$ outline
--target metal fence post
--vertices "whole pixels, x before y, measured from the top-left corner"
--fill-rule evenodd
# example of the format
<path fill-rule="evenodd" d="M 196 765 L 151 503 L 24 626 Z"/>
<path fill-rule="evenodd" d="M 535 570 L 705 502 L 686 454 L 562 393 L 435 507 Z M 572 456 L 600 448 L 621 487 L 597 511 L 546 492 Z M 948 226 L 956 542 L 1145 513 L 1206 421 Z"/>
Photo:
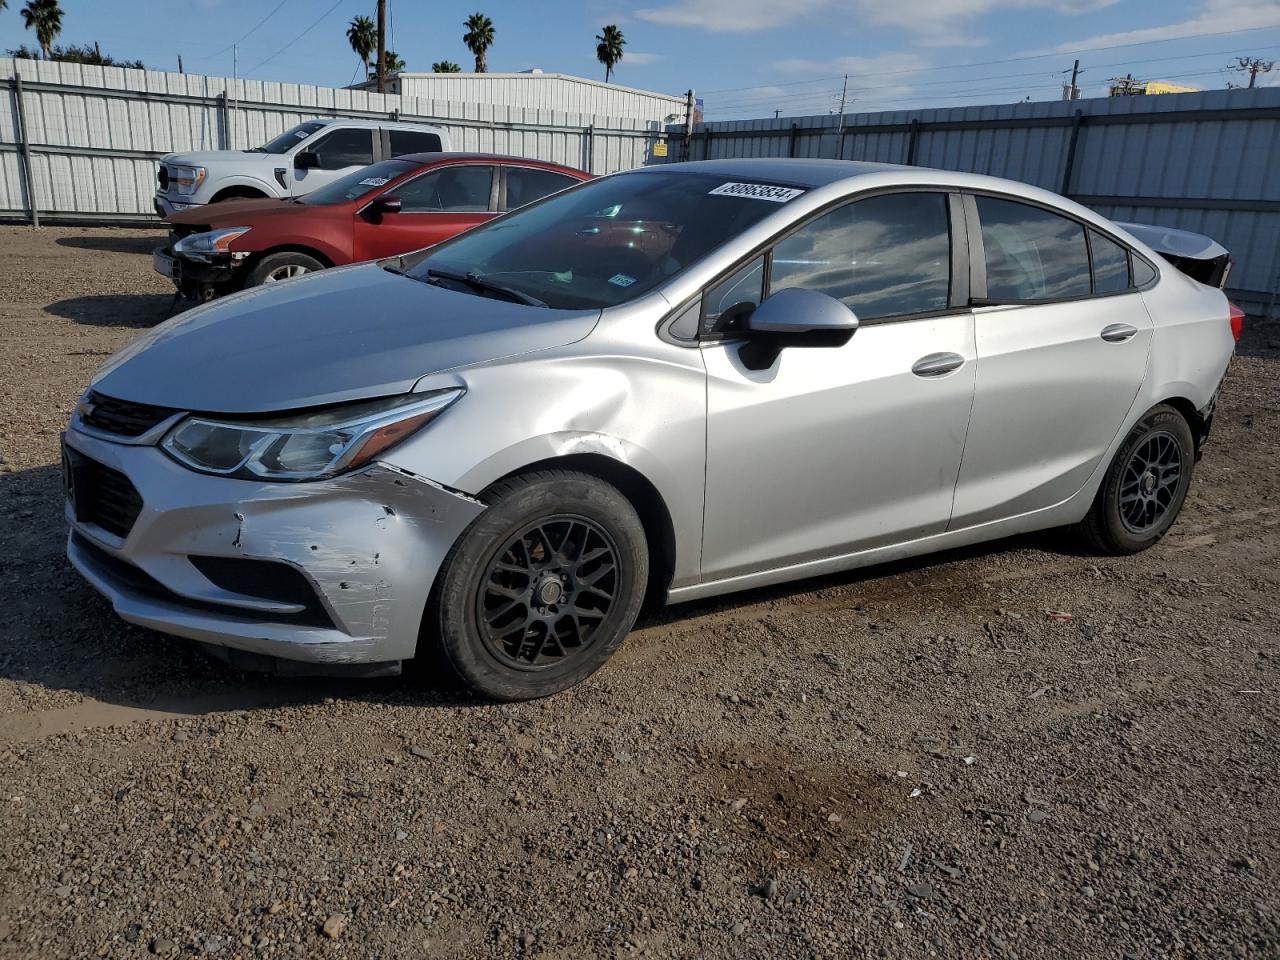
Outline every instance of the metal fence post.
<path fill-rule="evenodd" d="M 1080 109 L 1076 109 L 1073 113 L 1061 184 L 1059 194 L 1070 197 L 1071 184 L 1080 128 L 1084 119 Z"/>
<path fill-rule="evenodd" d="M 224 150 L 230 149 L 229 136 L 228 101 L 226 89 L 216 96 L 216 119 L 220 144 L 219 149 Z"/>
<path fill-rule="evenodd" d="M 796 155 L 796 151 L 799 127 L 797 122 L 792 122 L 788 148 L 788 157 L 793 159 Z"/>
<path fill-rule="evenodd" d="M 40 228 L 40 222 L 35 193 L 35 182 L 25 116 L 21 75 L 16 72 L 10 81 L 16 118 L 17 134 L 21 149 L 22 161 L 21 165 L 23 184 L 26 193 L 27 203 L 31 223 L 34 228 Z"/>
<path fill-rule="evenodd" d="M 594 124 L 587 126 L 584 131 L 585 166 L 582 168 L 589 173 L 594 173 Z"/>
<path fill-rule="evenodd" d="M 907 141 L 906 157 L 905 161 L 906 165 L 915 165 L 917 153 L 920 124 L 919 118 L 913 118 L 910 122 L 910 128 Z"/>

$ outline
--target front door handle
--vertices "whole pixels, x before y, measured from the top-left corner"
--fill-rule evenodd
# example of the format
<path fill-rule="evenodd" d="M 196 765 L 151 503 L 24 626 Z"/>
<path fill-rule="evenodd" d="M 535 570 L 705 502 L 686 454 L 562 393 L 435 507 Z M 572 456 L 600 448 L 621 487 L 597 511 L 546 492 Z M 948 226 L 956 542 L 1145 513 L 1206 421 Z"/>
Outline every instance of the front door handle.
<path fill-rule="evenodd" d="M 1104 327 L 1100 334 L 1101 338 L 1106 342 L 1117 343 L 1124 342 L 1134 337 L 1138 331 L 1136 327 L 1132 325 L 1123 323 L 1115 323 Z"/>
<path fill-rule="evenodd" d="M 918 376 L 926 378 L 935 378 L 943 376 L 961 367 L 965 362 L 963 357 L 955 353 L 944 352 L 927 355 L 919 359 L 912 367 L 912 373 Z"/>

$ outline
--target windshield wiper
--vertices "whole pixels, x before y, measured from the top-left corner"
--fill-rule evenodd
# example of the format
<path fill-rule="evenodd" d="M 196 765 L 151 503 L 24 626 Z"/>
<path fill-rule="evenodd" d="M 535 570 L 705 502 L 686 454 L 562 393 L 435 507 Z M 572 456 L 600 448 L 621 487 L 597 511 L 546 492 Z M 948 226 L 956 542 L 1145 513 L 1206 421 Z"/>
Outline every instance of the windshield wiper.
<path fill-rule="evenodd" d="M 495 293 L 512 301 L 531 306 L 547 307 L 545 302 L 522 292 L 486 279 L 478 273 L 473 271 L 462 274 L 436 269 L 428 269 L 427 273 L 429 277 L 460 283 L 480 292 Z"/>

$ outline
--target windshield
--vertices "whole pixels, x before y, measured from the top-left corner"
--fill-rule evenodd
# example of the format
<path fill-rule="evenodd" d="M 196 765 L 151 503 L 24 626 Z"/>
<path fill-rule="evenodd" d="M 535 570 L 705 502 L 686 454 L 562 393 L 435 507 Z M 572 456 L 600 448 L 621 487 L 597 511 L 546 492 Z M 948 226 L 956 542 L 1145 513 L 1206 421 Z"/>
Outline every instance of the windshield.
<path fill-rule="evenodd" d="M 256 152 L 272 154 L 283 154 L 327 125 L 319 121 L 309 121 L 300 124 L 286 131 L 260 147 L 254 148 L 250 152 Z"/>
<path fill-rule="evenodd" d="M 356 200 L 415 168 L 416 164 L 400 160 L 387 160 L 360 169 L 344 176 L 299 198 L 301 202 L 311 205 L 335 205 Z"/>
<path fill-rule="evenodd" d="M 429 283 L 433 272 L 484 280 L 555 308 L 582 309 L 608 307 L 634 300 L 770 214 L 802 190 L 752 184 L 727 183 L 723 175 L 664 172 L 619 175 L 592 181 L 480 226 L 404 261 L 406 274 Z"/>

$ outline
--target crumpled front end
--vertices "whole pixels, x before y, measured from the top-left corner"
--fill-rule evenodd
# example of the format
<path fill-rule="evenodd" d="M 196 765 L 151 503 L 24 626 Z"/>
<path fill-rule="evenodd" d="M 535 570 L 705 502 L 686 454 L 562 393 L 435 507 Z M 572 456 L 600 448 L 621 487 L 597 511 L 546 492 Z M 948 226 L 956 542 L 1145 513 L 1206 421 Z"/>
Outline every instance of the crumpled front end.
<path fill-rule="evenodd" d="M 389 664 L 414 656 L 421 620 L 436 572 L 456 538 L 484 508 L 478 501 L 381 462 L 349 475 L 308 483 L 256 482 L 196 474 L 179 465 L 151 444 L 112 442 L 73 428 L 65 435 L 64 460 L 67 481 L 70 561 L 125 619 L 156 630 L 239 651 L 319 665 Z"/>

